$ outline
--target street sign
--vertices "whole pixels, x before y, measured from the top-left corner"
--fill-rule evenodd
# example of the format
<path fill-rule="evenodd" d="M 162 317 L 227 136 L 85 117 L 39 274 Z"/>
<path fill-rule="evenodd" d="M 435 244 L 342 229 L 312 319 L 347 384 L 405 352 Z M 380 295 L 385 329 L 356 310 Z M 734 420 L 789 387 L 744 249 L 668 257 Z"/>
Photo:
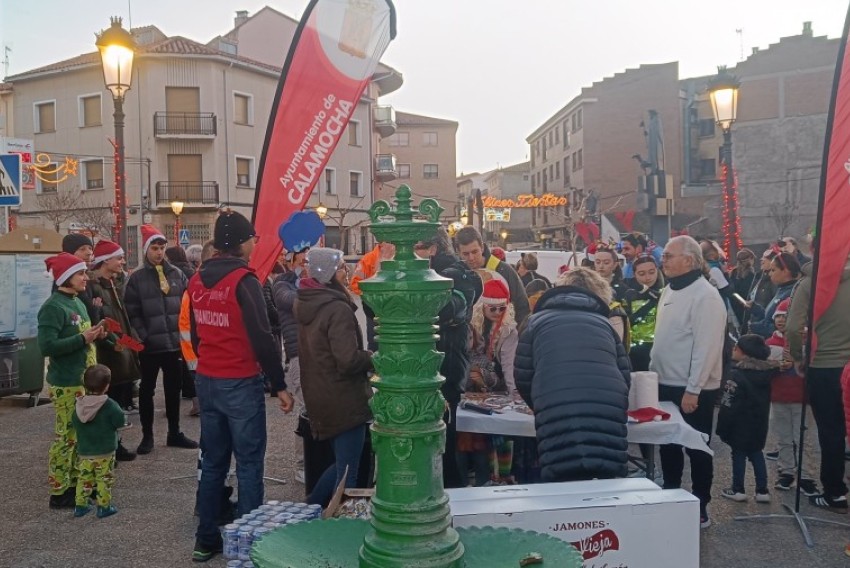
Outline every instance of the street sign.
<path fill-rule="evenodd" d="M 34 143 L 32 139 L 24 139 L 5 137 L 0 137 L 0 155 L 5 154 L 20 154 L 22 158 L 22 176 L 21 189 L 28 190 L 36 189 L 35 180 L 34 171 L 32 167 L 33 157 L 35 156 Z"/>
<path fill-rule="evenodd" d="M 21 206 L 21 188 L 22 166 L 21 156 L 17 154 L 4 154 L 0 156 L 0 206 Z"/>
<path fill-rule="evenodd" d="M 190 242 L 190 234 L 188 229 L 180 229 L 179 234 L 179 244 L 184 247 L 189 246 Z"/>

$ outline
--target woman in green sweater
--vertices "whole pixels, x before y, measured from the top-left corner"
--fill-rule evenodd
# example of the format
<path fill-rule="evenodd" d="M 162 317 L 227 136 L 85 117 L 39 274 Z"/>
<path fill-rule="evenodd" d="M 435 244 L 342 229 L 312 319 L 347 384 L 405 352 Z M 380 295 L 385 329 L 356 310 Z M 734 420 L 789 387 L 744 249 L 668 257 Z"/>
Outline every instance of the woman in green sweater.
<path fill-rule="evenodd" d="M 48 477 L 50 488 L 50 499 L 49 504 L 51 508 L 74 508 L 77 474 L 76 435 L 72 423 L 76 399 L 84 394 L 82 377 L 86 367 L 96 364 L 96 355 L 93 342 L 106 336 L 106 330 L 102 325 L 92 326 L 85 305 L 77 296 L 85 290 L 88 279 L 84 262 L 67 252 L 46 259 L 45 263 L 57 286 L 56 290 L 41 307 L 38 314 L 38 345 L 43 355 L 49 358 L 47 381 L 56 416 L 55 423 L 56 438 L 49 450 Z"/>

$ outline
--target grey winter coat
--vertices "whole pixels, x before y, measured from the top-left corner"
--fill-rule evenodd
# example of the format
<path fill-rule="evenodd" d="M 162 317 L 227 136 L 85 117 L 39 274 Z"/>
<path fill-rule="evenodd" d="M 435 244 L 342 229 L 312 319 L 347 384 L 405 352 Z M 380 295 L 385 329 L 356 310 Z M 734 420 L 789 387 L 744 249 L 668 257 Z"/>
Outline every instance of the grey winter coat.
<path fill-rule="evenodd" d="M 284 351 L 287 362 L 298 355 L 298 327 L 293 310 L 297 296 L 299 279 L 295 272 L 290 271 L 279 275 L 272 287 L 273 300 L 276 307 L 281 336 L 284 342 Z"/>

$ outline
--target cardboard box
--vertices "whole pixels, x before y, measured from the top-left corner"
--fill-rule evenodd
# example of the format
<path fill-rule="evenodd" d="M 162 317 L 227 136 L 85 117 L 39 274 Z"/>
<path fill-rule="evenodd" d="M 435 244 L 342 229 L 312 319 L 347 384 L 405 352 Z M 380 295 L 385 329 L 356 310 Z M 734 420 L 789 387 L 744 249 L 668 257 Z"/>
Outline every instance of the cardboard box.
<path fill-rule="evenodd" d="M 480 499 L 474 499 L 469 491 L 454 499 L 457 490 L 450 491 L 450 505 L 455 527 L 492 526 L 536 531 L 573 543 L 584 556 L 584 568 L 686 568 L 699 566 L 699 500 L 684 490 L 647 490 L 611 492 L 606 490 L 625 480 L 529 485 L 521 496 L 493 494 L 491 487 L 483 488 Z M 570 492 L 575 487 L 565 487 L 566 493 L 554 494 L 554 490 L 579 483 L 595 483 L 600 490 L 586 493 Z"/>
<path fill-rule="evenodd" d="M 618 493 L 640 491 L 661 491 L 660 487 L 651 480 L 642 478 L 631 478 L 534 484 L 530 485 L 513 485 L 459 488 L 445 490 L 452 502 L 528 497 L 556 496 L 571 494 L 595 494 Z"/>

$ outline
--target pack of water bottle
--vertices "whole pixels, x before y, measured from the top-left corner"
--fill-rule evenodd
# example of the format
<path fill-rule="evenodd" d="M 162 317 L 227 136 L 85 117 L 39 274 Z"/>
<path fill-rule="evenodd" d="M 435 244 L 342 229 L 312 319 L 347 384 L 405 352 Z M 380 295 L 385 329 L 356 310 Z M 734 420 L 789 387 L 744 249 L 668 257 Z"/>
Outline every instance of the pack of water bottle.
<path fill-rule="evenodd" d="M 227 564 L 228 568 L 254 568 L 250 560 L 250 551 L 253 544 L 280 526 L 299 523 L 319 518 L 322 510 L 320 505 L 309 505 L 305 503 L 296 503 L 289 501 L 280 501 L 272 500 L 254 510 L 222 528 L 223 548 L 224 558 L 230 561 Z"/>

